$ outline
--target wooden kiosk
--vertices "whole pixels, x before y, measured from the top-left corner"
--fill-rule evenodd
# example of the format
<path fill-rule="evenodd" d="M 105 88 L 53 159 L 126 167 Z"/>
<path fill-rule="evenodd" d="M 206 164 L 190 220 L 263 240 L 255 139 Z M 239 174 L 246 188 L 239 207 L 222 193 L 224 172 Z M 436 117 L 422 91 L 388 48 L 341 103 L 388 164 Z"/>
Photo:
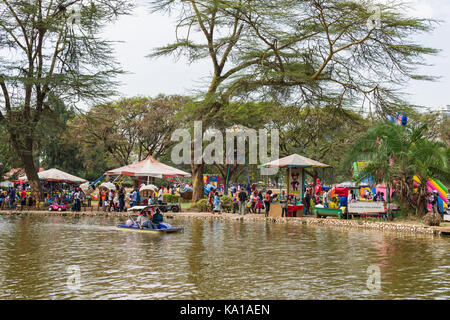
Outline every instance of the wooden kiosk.
<path fill-rule="evenodd" d="M 305 168 L 328 168 L 330 166 L 297 154 L 292 154 L 292 155 L 261 165 L 260 168 L 271 168 L 286 169 L 286 173 L 287 195 L 294 195 L 297 201 L 302 202 L 305 192 Z M 281 217 L 282 210 L 279 202 L 270 204 L 269 216 L 274 217 Z M 303 205 L 299 205 L 297 206 L 288 206 L 288 216 L 294 216 L 293 212 L 297 212 L 296 216 L 303 216 Z"/>

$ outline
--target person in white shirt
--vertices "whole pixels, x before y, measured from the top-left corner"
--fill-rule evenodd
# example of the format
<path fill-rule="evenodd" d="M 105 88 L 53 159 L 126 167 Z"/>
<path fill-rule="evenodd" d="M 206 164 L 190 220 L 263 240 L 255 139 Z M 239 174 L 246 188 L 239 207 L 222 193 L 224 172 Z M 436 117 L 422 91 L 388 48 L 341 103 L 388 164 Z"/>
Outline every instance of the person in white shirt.
<path fill-rule="evenodd" d="M 323 202 L 324 208 L 329 208 L 329 195 L 327 191 L 325 191 L 323 195 Z"/>
<path fill-rule="evenodd" d="M 114 208 L 114 201 L 113 203 L 114 197 L 114 192 L 111 190 L 110 189 L 108 196 L 108 211 L 111 211 L 111 208 Z"/>
<path fill-rule="evenodd" d="M 356 202 L 356 197 L 353 191 L 354 190 L 350 190 L 347 201 L 347 203 Z"/>
<path fill-rule="evenodd" d="M 163 203 L 164 187 L 162 185 L 158 193 L 158 203 L 161 204 Z"/>

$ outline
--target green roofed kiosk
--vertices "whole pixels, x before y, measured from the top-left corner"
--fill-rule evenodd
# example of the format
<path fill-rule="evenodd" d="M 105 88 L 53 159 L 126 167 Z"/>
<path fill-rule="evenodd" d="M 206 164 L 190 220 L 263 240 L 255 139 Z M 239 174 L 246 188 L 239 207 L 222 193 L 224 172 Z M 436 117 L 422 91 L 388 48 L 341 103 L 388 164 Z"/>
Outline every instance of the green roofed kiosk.
<path fill-rule="evenodd" d="M 297 154 L 293 154 L 258 166 L 261 168 L 273 168 L 286 169 L 286 173 L 287 195 L 295 195 L 298 200 L 302 201 L 305 193 L 305 168 L 330 168 L 331 166 L 306 157 Z M 271 204 L 269 215 L 275 217 L 281 217 L 281 206 L 279 203 Z"/>

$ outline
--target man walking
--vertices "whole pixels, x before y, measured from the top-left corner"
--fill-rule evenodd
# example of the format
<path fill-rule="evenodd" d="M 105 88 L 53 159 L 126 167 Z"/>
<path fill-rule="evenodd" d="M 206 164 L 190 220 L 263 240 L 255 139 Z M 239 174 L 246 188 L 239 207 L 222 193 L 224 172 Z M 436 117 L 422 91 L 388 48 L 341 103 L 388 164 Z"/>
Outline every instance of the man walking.
<path fill-rule="evenodd" d="M 163 204 L 164 194 L 164 188 L 162 185 L 158 192 L 158 204 L 161 205 Z"/>
<path fill-rule="evenodd" d="M 15 207 L 15 200 L 16 196 L 15 189 L 13 188 L 11 188 L 9 194 L 9 206 L 10 210 L 14 209 Z"/>
<path fill-rule="evenodd" d="M 247 194 L 242 187 L 241 190 L 238 195 L 239 201 L 239 214 L 241 215 L 245 215 L 245 211 L 247 203 Z"/>
<path fill-rule="evenodd" d="M 265 211 L 265 217 L 268 217 L 269 215 L 271 200 L 271 196 L 272 192 L 273 191 L 269 190 L 265 193 L 264 197 Z"/>
<path fill-rule="evenodd" d="M 79 188 L 79 196 L 78 211 L 81 212 L 82 206 L 85 199 L 85 194 L 81 188 Z"/>
<path fill-rule="evenodd" d="M 73 211 L 77 212 L 78 210 L 79 198 L 79 192 L 80 191 L 76 190 L 73 195 L 73 199 L 74 203 L 72 207 L 72 211 Z"/>
<path fill-rule="evenodd" d="M 282 217 L 287 217 L 287 215 L 288 203 L 287 198 L 285 194 L 285 191 L 283 190 L 280 198 L 280 202 L 282 209 Z"/>
<path fill-rule="evenodd" d="M 323 202 L 324 208 L 329 208 L 329 195 L 327 191 L 325 191 L 323 195 Z"/>
<path fill-rule="evenodd" d="M 122 212 L 123 212 L 125 205 L 125 191 L 123 186 L 121 186 L 118 193 L 119 205 L 119 211 Z"/>
<path fill-rule="evenodd" d="M 132 207 L 136 206 L 137 198 L 137 189 L 135 188 L 132 193 L 131 196 L 131 200 L 132 202 L 131 207 Z"/>

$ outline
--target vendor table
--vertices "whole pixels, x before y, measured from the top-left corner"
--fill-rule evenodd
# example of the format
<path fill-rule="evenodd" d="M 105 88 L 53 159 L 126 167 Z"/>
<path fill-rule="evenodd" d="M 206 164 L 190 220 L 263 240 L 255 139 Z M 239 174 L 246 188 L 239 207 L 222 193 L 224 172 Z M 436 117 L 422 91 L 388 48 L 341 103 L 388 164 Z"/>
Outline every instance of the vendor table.
<path fill-rule="evenodd" d="M 292 217 L 303 216 L 303 214 L 304 206 L 301 204 L 297 205 L 288 205 L 287 216 L 288 217 Z M 300 209 L 300 214 L 297 214 L 297 210 L 298 212 Z"/>
<path fill-rule="evenodd" d="M 303 216 L 303 212 L 304 206 L 301 204 L 297 205 L 288 205 L 287 217 L 299 216 Z M 282 211 L 281 204 L 277 203 L 274 203 L 270 205 L 270 209 L 269 216 L 272 217 L 281 217 Z M 301 214 L 296 214 L 299 210 Z"/>

